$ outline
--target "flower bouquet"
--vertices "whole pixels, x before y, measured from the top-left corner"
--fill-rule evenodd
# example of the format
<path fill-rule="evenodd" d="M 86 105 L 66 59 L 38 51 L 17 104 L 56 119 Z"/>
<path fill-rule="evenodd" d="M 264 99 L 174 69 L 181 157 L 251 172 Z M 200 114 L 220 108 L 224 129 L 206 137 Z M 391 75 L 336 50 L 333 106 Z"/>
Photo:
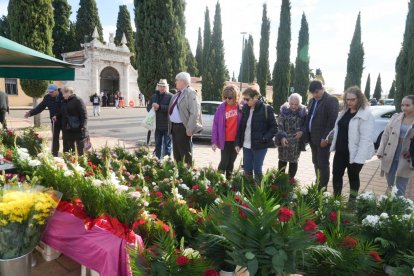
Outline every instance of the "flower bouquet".
<path fill-rule="evenodd" d="M 3 187 L 0 191 L 0 259 L 10 259 L 22 256 L 32 251 L 39 242 L 48 220 L 53 213 L 61 197 L 61 193 L 51 190 L 46 190 L 39 186 L 33 188 L 25 184 L 19 187 Z M 33 178 L 32 183 L 37 181 Z"/>

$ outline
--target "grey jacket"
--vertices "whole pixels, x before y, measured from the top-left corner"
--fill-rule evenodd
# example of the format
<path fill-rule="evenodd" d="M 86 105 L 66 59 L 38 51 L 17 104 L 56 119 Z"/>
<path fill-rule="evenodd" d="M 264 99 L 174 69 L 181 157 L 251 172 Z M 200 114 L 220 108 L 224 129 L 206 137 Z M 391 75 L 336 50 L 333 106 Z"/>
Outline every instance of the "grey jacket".
<path fill-rule="evenodd" d="M 314 111 L 311 128 L 311 131 L 309 131 L 309 123 L 312 116 L 312 111 L 311 109 L 315 99 L 312 98 L 309 102 L 308 107 L 308 114 L 305 125 L 306 129 L 305 133 L 307 137 L 307 141 L 315 145 L 319 145 L 322 139 L 326 139 L 328 135 L 334 127 L 339 111 L 339 104 L 337 99 L 326 92 L 324 92 L 323 96 L 318 102 L 316 110 Z"/>
<path fill-rule="evenodd" d="M 198 133 L 202 131 L 201 104 L 201 100 L 197 93 L 190 87 L 188 87 L 183 90 L 181 94 L 177 104 L 180 116 L 180 117 L 187 132 L 192 132 L 193 134 Z M 170 99 L 169 109 L 173 104 L 178 95 L 178 92 Z M 168 132 L 171 133 L 171 122 L 169 119 L 169 125 Z"/>
<path fill-rule="evenodd" d="M 7 111 L 8 113 L 9 109 L 8 96 L 5 92 L 1 91 L 0 92 L 0 110 L 5 111 Z"/>

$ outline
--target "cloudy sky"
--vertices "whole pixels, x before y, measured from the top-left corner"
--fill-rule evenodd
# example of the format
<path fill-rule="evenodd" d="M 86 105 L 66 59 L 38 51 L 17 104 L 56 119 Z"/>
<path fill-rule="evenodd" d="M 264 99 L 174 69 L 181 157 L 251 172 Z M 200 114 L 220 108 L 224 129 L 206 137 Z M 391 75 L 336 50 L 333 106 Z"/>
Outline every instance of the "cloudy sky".
<path fill-rule="evenodd" d="M 346 62 L 358 12 L 361 11 L 362 27 L 362 36 L 365 52 L 364 71 L 361 84 L 364 88 L 368 73 L 371 73 L 371 88 L 373 92 L 377 76 L 380 72 L 384 91 L 388 92 L 395 75 L 395 63 L 402 41 L 409 0 L 291 0 L 292 28 L 291 61 L 295 60 L 300 21 L 302 13 L 306 14 L 309 25 L 310 39 L 310 68 L 321 68 L 327 85 L 333 88 L 338 92 L 342 92 L 346 69 Z M 241 32 L 247 32 L 253 35 L 256 58 L 258 59 L 262 10 L 262 3 L 268 3 L 268 16 L 271 21 L 269 60 L 272 71 L 276 56 L 276 45 L 279 22 L 281 0 L 260 1 L 256 0 L 221 0 L 223 35 L 225 50 L 225 61 L 230 73 L 234 71 L 237 77 L 240 64 L 242 41 Z M 211 26 L 213 22 L 216 0 L 187 0 L 186 14 L 186 35 L 189 40 L 194 54 L 196 46 L 199 27 L 203 28 L 205 7 L 209 8 L 210 12 Z M 118 9 L 118 5 L 123 4 L 128 5 L 132 18 L 134 18 L 133 0 L 121 0 L 115 1 L 97 0 L 100 18 L 103 26 L 106 41 L 110 32 L 115 32 Z M 76 12 L 78 8 L 79 0 L 67 0 L 72 7 L 72 20 L 76 20 Z M 0 0 L 0 14 L 7 14 L 7 0 Z"/>

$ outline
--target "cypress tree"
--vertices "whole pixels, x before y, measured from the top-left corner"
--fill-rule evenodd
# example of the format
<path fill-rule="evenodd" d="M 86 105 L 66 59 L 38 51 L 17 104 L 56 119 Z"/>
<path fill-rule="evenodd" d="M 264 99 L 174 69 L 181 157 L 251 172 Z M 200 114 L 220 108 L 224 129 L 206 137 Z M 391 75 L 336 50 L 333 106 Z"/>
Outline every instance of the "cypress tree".
<path fill-rule="evenodd" d="M 192 76 L 197 76 L 199 75 L 198 71 L 197 64 L 196 60 L 192 53 L 189 43 L 188 39 L 186 39 L 186 71 Z"/>
<path fill-rule="evenodd" d="M 127 45 L 132 55 L 130 59 L 131 61 L 131 65 L 133 65 L 135 69 L 136 68 L 135 63 L 135 40 L 133 34 L 133 30 L 132 30 L 130 14 L 126 5 L 120 5 L 118 14 L 117 23 L 116 35 L 115 36 L 114 41 L 117 46 L 120 46 L 122 39 L 124 33 L 127 41 Z"/>
<path fill-rule="evenodd" d="M 277 47 L 277 56 L 274 70 L 273 79 L 273 105 L 276 113 L 280 113 L 280 107 L 287 99 L 288 92 L 290 80 L 289 81 L 290 55 L 291 31 L 291 20 L 290 9 L 291 9 L 289 0 L 282 0 L 282 3 L 280 15 L 280 23 L 278 31 Z"/>
<path fill-rule="evenodd" d="M 259 61 L 257 67 L 257 82 L 260 87 L 260 91 L 262 95 L 266 95 L 266 87 L 269 81 L 269 74 L 270 76 L 269 69 L 269 48 L 270 26 L 270 21 L 267 15 L 267 4 L 263 4 L 262 24 L 261 27 L 260 51 Z"/>
<path fill-rule="evenodd" d="M 188 50 L 186 45 L 185 30 L 185 18 L 184 14 L 185 8 L 185 0 L 172 0 L 173 15 L 174 15 L 171 19 L 171 34 L 170 47 L 169 49 L 172 56 L 173 70 L 176 74 L 182 71 L 186 70 L 186 62 Z M 175 75 L 173 79 L 175 81 Z"/>
<path fill-rule="evenodd" d="M 225 65 L 224 58 L 224 47 L 222 37 L 221 9 L 219 2 L 216 3 L 215 13 L 213 25 L 213 31 L 211 39 L 209 58 L 206 64 L 204 62 L 203 86 L 202 84 L 203 98 L 205 100 L 221 100 L 221 92 L 223 88 L 228 72 Z"/>
<path fill-rule="evenodd" d="M 185 4 L 185 0 L 172 0 L 173 4 L 174 13 L 177 19 L 178 23 L 178 24 L 183 35 L 184 37 L 185 35 L 185 15 L 184 17 L 186 2 Z"/>
<path fill-rule="evenodd" d="M 79 8 L 77 12 L 76 23 L 76 41 L 78 49 L 80 49 L 80 44 L 85 43 L 85 38 L 88 42 L 92 39 L 92 35 L 95 27 L 97 28 L 99 36 L 98 40 L 104 43 L 103 32 L 102 26 L 99 18 L 98 9 L 95 0 L 80 0 L 79 4 Z"/>
<path fill-rule="evenodd" d="M 393 80 L 392 85 L 391 87 L 387 98 L 392 99 L 394 99 L 395 94 L 396 90 L 396 84 L 395 80 Z"/>
<path fill-rule="evenodd" d="M 46 54 L 52 55 L 52 45 L 53 47 L 52 31 L 54 24 L 52 0 L 40 0 L 36 1 L 28 0 L 10 0 L 8 7 L 8 15 L 10 38 L 15 41 L 28 47 Z M 33 98 L 33 106 L 37 106 L 37 98 L 41 97 L 45 94 L 48 82 L 41 80 L 21 80 L 20 84 L 27 95 Z M 40 126 L 40 116 L 35 116 L 34 120 L 35 126 Z M 21 20 L 23 18 L 26 20 Z"/>
<path fill-rule="evenodd" d="M 361 81 L 363 69 L 364 57 L 364 51 L 363 44 L 361 40 L 361 15 L 359 12 L 357 19 L 353 36 L 350 46 L 350 50 L 348 55 L 347 66 L 347 72 L 345 80 L 345 85 L 344 89 L 345 91 L 348 87 L 355 86 L 361 87 Z"/>
<path fill-rule="evenodd" d="M 245 62 L 243 66 L 243 70 L 245 71 L 245 76 L 244 80 L 250 83 L 254 82 L 256 75 L 256 63 L 257 65 L 256 59 L 254 53 L 254 43 L 252 35 L 249 35 L 249 37 L 247 41 L 247 46 L 245 50 L 247 59 L 246 58 Z"/>
<path fill-rule="evenodd" d="M 204 78 L 204 70 L 207 65 L 207 63 L 209 59 L 210 48 L 211 40 L 211 29 L 210 20 L 209 11 L 208 7 L 206 7 L 205 16 L 204 28 L 203 45 L 203 56 L 202 61 L 203 67 L 202 74 Z"/>
<path fill-rule="evenodd" d="M 66 52 L 75 51 L 79 49 L 79 46 L 76 41 L 76 23 L 71 21 L 69 23 L 69 30 L 66 37 L 66 43 L 65 41 L 66 48 L 65 50 Z"/>
<path fill-rule="evenodd" d="M 366 82 L 364 94 L 367 99 L 368 99 L 369 101 L 371 92 L 370 83 L 370 73 L 367 78 L 367 81 Z"/>
<path fill-rule="evenodd" d="M 295 88 L 295 92 L 300 94 L 302 97 L 302 102 L 304 105 L 307 101 L 307 94 L 309 83 L 309 38 L 309 29 L 305 13 L 303 13 L 301 21 L 301 27 L 299 33 L 297 53 L 295 64 L 295 77 L 293 80 L 293 87 Z"/>
<path fill-rule="evenodd" d="M 61 59 L 61 54 L 67 52 L 67 45 L 68 37 L 70 29 L 70 23 L 69 18 L 71 14 L 71 7 L 66 0 L 53 0 L 52 5 L 53 5 L 54 19 L 55 25 L 54 25 L 52 34 L 53 40 L 53 48 L 52 48 L 54 56 Z"/>
<path fill-rule="evenodd" d="M 198 71 L 198 76 L 202 75 L 203 64 L 202 59 L 203 61 L 203 49 L 201 32 L 201 28 L 199 26 L 198 33 L 198 38 L 196 52 L 195 58 L 197 63 Z"/>
<path fill-rule="evenodd" d="M 248 58 L 247 57 L 247 50 L 246 52 L 247 46 L 247 41 L 245 38 L 243 42 L 242 53 L 242 57 L 240 67 L 239 74 L 238 78 L 239 82 L 247 82 L 247 66 L 246 62 Z"/>
<path fill-rule="evenodd" d="M 6 38 L 10 38 L 10 34 L 8 21 L 7 16 L 3 15 L 0 19 L 0 35 Z"/>
<path fill-rule="evenodd" d="M 397 111 L 401 111 L 400 103 L 401 103 L 403 97 L 407 95 L 412 94 L 414 90 L 414 77 L 413 79 L 414 71 L 414 0 L 410 0 L 408 6 L 408 12 L 406 20 L 405 30 L 404 35 L 402 46 L 398 57 L 396 61 L 396 72 L 395 99 L 394 103 Z"/>
<path fill-rule="evenodd" d="M 290 79 L 289 88 L 289 95 L 291 92 L 290 88 L 293 87 L 294 87 L 295 71 L 295 65 L 292 63 L 290 63 L 289 74 L 289 81 Z"/>
<path fill-rule="evenodd" d="M 377 79 L 374 91 L 373 98 L 376 98 L 374 99 L 379 100 L 381 97 L 382 90 L 381 83 L 381 78 L 380 74 L 379 74 Z"/>

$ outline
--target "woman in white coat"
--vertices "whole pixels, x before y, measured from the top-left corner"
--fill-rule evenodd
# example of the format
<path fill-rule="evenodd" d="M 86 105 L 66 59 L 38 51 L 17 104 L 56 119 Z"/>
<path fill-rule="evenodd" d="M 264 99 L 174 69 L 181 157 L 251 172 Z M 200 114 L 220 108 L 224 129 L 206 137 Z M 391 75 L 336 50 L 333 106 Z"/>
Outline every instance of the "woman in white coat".
<path fill-rule="evenodd" d="M 395 184 L 398 190 L 397 195 L 401 196 L 405 196 L 408 180 L 411 174 L 410 165 L 410 159 L 409 148 L 412 137 L 413 139 L 414 132 L 412 127 L 414 123 L 414 95 L 408 95 L 403 98 L 401 104 L 401 113 L 394 114 L 391 118 L 384 131 L 377 153 L 378 158 L 381 159 L 381 172 L 386 174 L 387 181 L 389 189 Z"/>
<path fill-rule="evenodd" d="M 372 134 L 374 126 L 374 118 L 368 108 L 368 101 L 362 92 L 359 87 L 354 86 L 347 89 L 344 94 L 344 100 L 345 102 L 344 109 L 338 116 L 333 133 L 333 139 L 330 150 L 335 152 L 333 163 L 333 187 L 335 195 L 341 195 L 343 184 L 343 178 L 345 169 L 347 169 L 350 186 L 350 195 L 349 200 L 351 201 L 355 199 L 360 186 L 360 181 L 359 174 L 364 164 L 367 160 L 371 159 L 374 154 L 374 148 L 372 140 Z"/>

